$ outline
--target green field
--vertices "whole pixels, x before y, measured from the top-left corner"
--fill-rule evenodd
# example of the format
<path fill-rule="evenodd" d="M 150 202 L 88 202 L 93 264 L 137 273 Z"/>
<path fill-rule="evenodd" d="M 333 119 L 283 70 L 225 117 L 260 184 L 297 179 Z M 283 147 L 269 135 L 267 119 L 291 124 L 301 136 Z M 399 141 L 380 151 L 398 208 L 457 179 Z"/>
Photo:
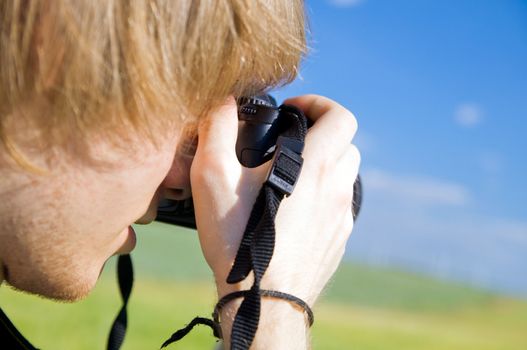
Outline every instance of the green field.
<path fill-rule="evenodd" d="M 340 269 L 315 309 L 315 323 L 312 333 L 314 349 L 432 349 L 482 349 L 527 350 L 527 302 L 500 296 L 465 286 L 437 280 L 400 271 L 367 267 L 346 262 Z M 200 253 L 195 233 L 156 223 L 138 229 L 139 243 L 133 256 L 136 272 L 136 282 L 129 309 L 129 331 L 123 349 L 158 349 L 160 345 L 172 332 L 188 323 L 194 316 L 210 316 L 215 299 L 211 275 Z M 107 266 L 95 291 L 84 301 L 74 304 L 60 304 L 15 292 L 5 287 L 0 288 L 0 305 L 27 337 L 38 347 L 45 349 L 104 349 L 109 328 L 120 306 L 120 300 L 114 278 L 114 262 Z M 184 339 L 168 349 L 212 349 L 215 341 L 208 328 L 199 327 Z"/>

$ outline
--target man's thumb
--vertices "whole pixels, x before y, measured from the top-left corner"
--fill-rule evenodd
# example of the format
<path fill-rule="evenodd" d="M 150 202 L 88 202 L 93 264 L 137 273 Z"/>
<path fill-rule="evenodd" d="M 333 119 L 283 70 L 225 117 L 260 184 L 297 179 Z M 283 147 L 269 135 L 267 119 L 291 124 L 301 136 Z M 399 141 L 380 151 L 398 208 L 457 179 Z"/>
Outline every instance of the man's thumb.
<path fill-rule="evenodd" d="M 209 159 L 216 159 L 220 161 L 229 163 L 234 161 L 238 162 L 235 149 L 238 131 L 238 127 L 237 106 L 234 98 L 231 96 L 224 103 L 214 110 L 206 117 L 199 122 L 198 131 L 198 139 L 197 156 Z"/>

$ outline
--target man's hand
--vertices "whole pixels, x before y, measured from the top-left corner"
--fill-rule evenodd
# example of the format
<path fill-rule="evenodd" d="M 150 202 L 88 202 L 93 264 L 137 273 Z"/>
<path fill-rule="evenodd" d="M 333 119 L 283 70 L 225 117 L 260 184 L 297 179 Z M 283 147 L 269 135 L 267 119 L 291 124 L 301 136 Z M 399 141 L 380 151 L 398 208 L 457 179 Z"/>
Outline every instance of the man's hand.
<path fill-rule="evenodd" d="M 353 184 L 358 173 L 360 158 L 358 150 L 350 143 L 357 129 L 356 120 L 350 112 L 338 104 L 322 96 L 308 95 L 284 101 L 300 108 L 315 124 L 309 129 L 303 154 L 304 164 L 300 177 L 293 194 L 283 200 L 276 217 L 276 241 L 274 255 L 261 283 L 261 288 L 276 290 L 297 296 L 312 306 L 326 284 L 335 271 L 344 253 L 346 243 L 353 227 L 352 210 Z M 233 263 L 254 202 L 267 173 L 268 163 L 252 169 L 242 167 L 237 159 L 235 149 L 238 127 L 236 102 L 232 98 L 200 123 L 198 147 L 191 170 L 191 178 L 198 232 L 204 256 L 214 273 L 220 298 L 235 290 L 250 289 L 252 278 L 235 285 L 228 285 L 225 281 Z M 266 323 L 269 317 L 293 320 L 293 313 L 302 313 L 290 306 L 274 306 L 283 308 L 283 313 L 273 311 L 272 315 L 266 315 L 266 305 L 289 303 L 281 300 L 264 300 L 260 325 L 253 348 L 273 348 L 282 347 L 294 348 L 296 343 L 290 343 L 291 333 L 281 327 L 275 327 L 265 337 L 265 346 L 260 335 L 266 332 Z M 227 328 L 235 310 L 227 310 L 222 316 Z M 284 339 L 279 339 L 275 332 L 283 333 Z M 284 322 L 286 328 L 293 322 Z"/>

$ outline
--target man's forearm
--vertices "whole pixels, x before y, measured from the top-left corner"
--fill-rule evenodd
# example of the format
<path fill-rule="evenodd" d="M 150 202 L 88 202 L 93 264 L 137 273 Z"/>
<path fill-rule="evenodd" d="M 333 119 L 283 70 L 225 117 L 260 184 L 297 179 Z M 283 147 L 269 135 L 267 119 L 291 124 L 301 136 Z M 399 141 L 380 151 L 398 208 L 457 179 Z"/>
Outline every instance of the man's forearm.
<path fill-rule="evenodd" d="M 254 340 L 250 349 L 256 350 L 263 349 L 275 349 L 304 350 L 310 348 L 309 334 L 306 316 L 303 309 L 285 300 L 263 297 L 261 301 L 261 311 L 258 329 Z M 243 299 L 230 301 L 222 310 L 221 315 L 221 326 L 223 334 L 225 350 L 230 348 L 230 339 L 232 326 L 237 310 Z"/>

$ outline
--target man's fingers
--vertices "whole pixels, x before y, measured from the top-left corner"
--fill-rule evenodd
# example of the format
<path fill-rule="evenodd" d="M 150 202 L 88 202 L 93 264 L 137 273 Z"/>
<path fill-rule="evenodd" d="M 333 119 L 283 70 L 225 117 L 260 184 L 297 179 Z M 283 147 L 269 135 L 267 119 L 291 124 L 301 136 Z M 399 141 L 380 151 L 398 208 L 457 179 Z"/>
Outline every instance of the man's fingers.
<path fill-rule="evenodd" d="M 341 189 L 340 194 L 344 203 L 349 204 L 354 200 L 354 184 L 357 178 L 359 172 L 359 168 L 361 160 L 361 156 L 359 151 L 355 145 L 351 144 L 338 160 L 336 173 L 341 175 L 334 181 L 339 184 Z"/>
<path fill-rule="evenodd" d="M 306 143 L 306 152 L 313 152 L 320 153 L 321 150 L 316 150 L 321 147 L 324 147 L 324 154 L 335 152 L 337 157 L 340 156 L 340 151 L 346 148 L 351 142 L 357 130 L 357 122 L 353 114 L 341 105 L 327 98 L 316 95 L 307 95 L 286 100 L 284 103 L 293 105 L 303 111 L 307 118 L 315 122 L 308 133 Z"/>
<path fill-rule="evenodd" d="M 290 98 L 284 101 L 284 104 L 288 104 L 293 105 L 300 109 L 310 119 L 314 122 L 321 116 L 329 111 L 333 107 L 340 106 L 335 102 L 325 97 L 317 95 L 309 94 L 311 95 L 306 95 Z"/>

